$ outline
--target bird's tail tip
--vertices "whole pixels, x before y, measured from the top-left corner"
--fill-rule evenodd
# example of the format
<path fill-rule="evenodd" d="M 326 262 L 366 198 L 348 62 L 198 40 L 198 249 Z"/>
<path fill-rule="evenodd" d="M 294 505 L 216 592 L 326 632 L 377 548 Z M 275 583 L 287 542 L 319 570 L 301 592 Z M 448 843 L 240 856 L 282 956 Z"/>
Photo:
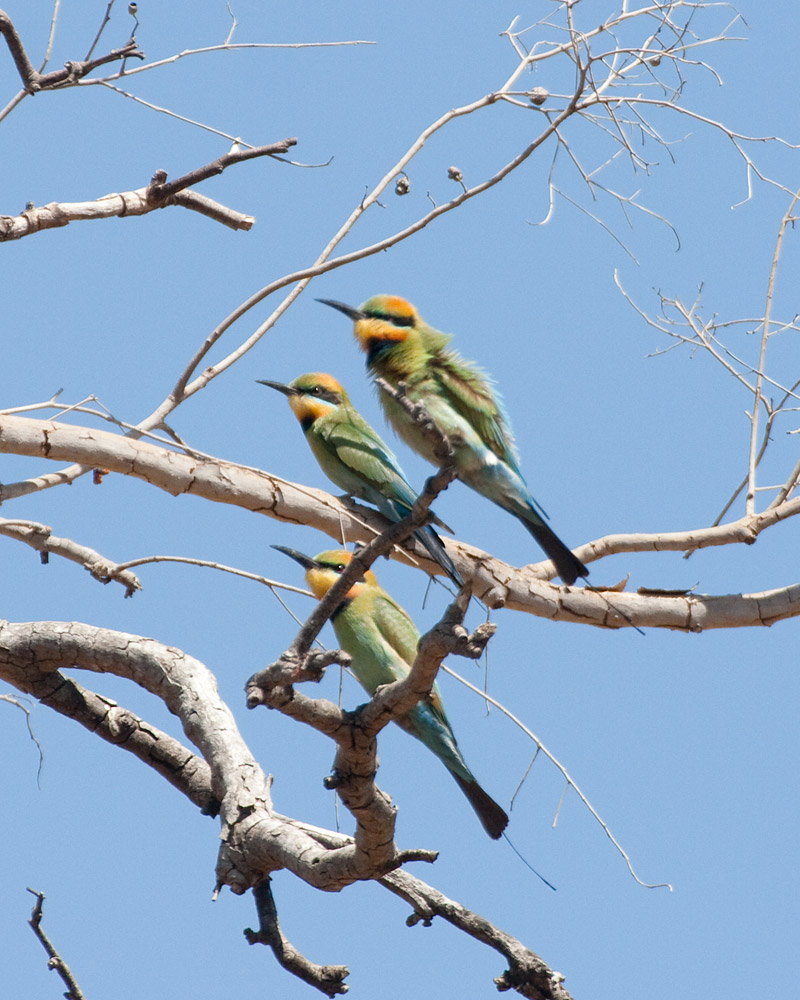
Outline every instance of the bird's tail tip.
<path fill-rule="evenodd" d="M 453 776 L 481 822 L 486 832 L 492 839 L 497 840 L 501 838 L 509 822 L 509 817 L 499 804 L 494 801 L 475 779 L 467 780 L 452 772 Z"/>

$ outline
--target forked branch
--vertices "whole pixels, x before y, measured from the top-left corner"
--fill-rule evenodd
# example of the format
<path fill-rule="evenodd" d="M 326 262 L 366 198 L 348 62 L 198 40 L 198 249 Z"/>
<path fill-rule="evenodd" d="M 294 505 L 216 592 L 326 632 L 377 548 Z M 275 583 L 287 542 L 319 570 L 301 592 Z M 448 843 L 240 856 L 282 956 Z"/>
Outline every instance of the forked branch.
<path fill-rule="evenodd" d="M 218 871 L 219 884 L 228 884 L 237 894 L 261 885 L 270 873 L 284 867 L 318 888 L 337 889 L 349 884 L 331 877 L 355 848 L 352 838 L 284 817 L 273 810 L 265 775 L 245 746 L 227 707 L 219 698 L 214 680 L 204 665 L 180 651 L 148 639 L 76 623 L 41 622 L 14 624 L 0 621 L 0 676 L 19 690 L 42 699 L 43 703 L 127 750 L 158 771 L 205 812 L 221 811 L 224 841 Z M 516 939 L 409 874 L 397 871 L 379 878 L 377 882 L 411 904 L 414 914 L 409 923 L 441 916 L 469 936 L 497 950 L 508 959 L 509 969 L 496 980 L 499 986 L 539 1000 L 569 1000 L 560 976 Z M 181 721 L 186 732 L 204 756 L 192 754 L 176 740 L 60 674 L 60 670 L 74 667 L 126 677 L 158 696 Z M 399 852 L 399 861 L 427 859 L 424 852 Z M 293 957 L 288 967 L 327 969 Z M 341 977 L 319 974 L 329 984 L 344 979 L 344 967 L 331 967 L 342 972 Z M 127 720 L 120 728 L 119 724 L 121 711 Z"/>
<path fill-rule="evenodd" d="M 384 517 L 358 504 L 254 470 L 211 458 L 200 459 L 142 441 L 94 429 L 9 415 L 0 417 L 0 452 L 60 461 L 76 461 L 138 478 L 172 495 L 191 494 L 217 503 L 229 503 L 279 520 L 313 526 L 337 540 L 362 541 L 367 530 L 379 534 L 387 527 Z M 731 595 L 614 593 L 613 609 L 600 592 L 548 584 L 543 566 L 514 567 L 464 542 L 448 539 L 448 550 L 456 557 L 458 568 L 470 581 L 473 593 L 491 607 L 507 607 L 551 619 L 613 628 L 656 627 L 698 632 L 713 628 L 763 626 L 800 615 L 800 585 L 791 585 L 760 593 Z M 593 562 L 610 553 L 649 551 L 683 551 L 692 548 L 735 543 L 751 544 L 762 531 L 800 513 L 800 497 L 792 497 L 779 506 L 719 527 L 608 536 L 580 546 L 575 553 L 584 561 Z M 404 557 L 391 546 L 406 532 L 405 522 L 398 522 L 374 550 Z M 428 573 L 440 572 L 417 545 L 413 557 Z M 324 609 L 309 633 L 308 648 L 332 609 Z M 354 559 L 354 575 L 366 567 Z M 5 487 L 6 495 L 20 495 L 15 488 Z M 342 598 L 332 590 L 331 604 Z"/>
<path fill-rule="evenodd" d="M 92 220 L 104 218 L 141 216 L 162 208 L 177 205 L 199 213 L 234 230 L 250 230 L 256 220 L 252 216 L 244 215 L 187 188 L 221 172 L 229 166 L 257 157 L 272 156 L 285 152 L 298 141 L 294 138 L 287 139 L 252 149 L 233 150 L 171 182 L 167 182 L 167 173 L 162 170 L 156 171 L 148 187 L 117 194 L 109 194 L 93 201 L 68 203 L 53 202 L 41 207 L 29 206 L 19 216 L 0 216 L 0 242 L 16 240 L 47 229 L 63 227 L 74 221 Z"/>
<path fill-rule="evenodd" d="M 99 66 L 129 58 L 144 59 L 144 53 L 140 50 L 133 37 L 123 46 L 97 58 L 78 61 L 68 61 L 62 69 L 43 74 L 34 68 L 12 21 L 8 14 L 0 9 L 0 34 L 4 37 L 22 82 L 24 91 L 30 94 L 72 85 Z"/>

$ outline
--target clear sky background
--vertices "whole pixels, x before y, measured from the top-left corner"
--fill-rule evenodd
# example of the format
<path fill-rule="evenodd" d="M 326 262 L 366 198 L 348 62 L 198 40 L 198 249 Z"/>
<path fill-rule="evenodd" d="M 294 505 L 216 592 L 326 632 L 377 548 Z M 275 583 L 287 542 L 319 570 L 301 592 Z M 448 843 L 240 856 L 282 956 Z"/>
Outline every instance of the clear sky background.
<path fill-rule="evenodd" d="M 668 218 L 681 238 L 653 217 L 591 198 L 565 155 L 555 164 L 557 186 L 601 218 L 626 245 L 563 199 L 545 226 L 552 145 L 497 187 L 388 252 L 319 278 L 255 350 L 174 414 L 175 430 L 205 452 L 327 489 L 284 400 L 254 382 L 318 369 L 336 374 L 370 422 L 385 428 L 346 320 L 312 301 L 315 295 L 357 304 L 376 292 L 400 293 L 498 379 L 512 418 L 527 479 L 559 534 L 572 546 L 615 532 L 683 530 L 710 524 L 746 471 L 750 398 L 709 356 L 683 349 L 652 358 L 671 343 L 644 323 L 615 287 L 614 273 L 645 310 L 658 311 L 656 289 L 691 302 L 701 284 L 704 314 L 753 322 L 728 334 L 732 351 L 754 360 L 775 235 L 790 198 L 756 180 L 748 202 L 745 164 L 721 132 L 667 112 L 652 119 L 669 145 L 644 147 L 650 175 L 620 157 L 601 176 L 609 186 Z M 797 624 L 707 634 L 607 632 L 500 611 L 488 663 L 490 692 L 522 718 L 566 766 L 648 882 L 671 882 L 675 890 L 641 888 L 573 791 L 558 810 L 564 780 L 540 757 L 513 807 L 509 832 L 520 850 L 559 888 L 554 894 L 529 874 L 504 842 L 490 843 L 442 766 L 396 727 L 381 736 L 379 782 L 399 805 L 398 844 L 440 850 L 437 864 L 412 871 L 522 940 L 562 974 L 575 999 L 792 996 L 798 921 Z M 236 233 L 177 208 L 134 219 L 75 224 L 3 247 L 1 407 L 95 395 L 119 418 L 134 422 L 153 410 L 208 332 L 240 301 L 272 279 L 311 263 L 351 211 L 432 120 L 501 86 L 517 62 L 503 31 L 517 14 L 531 24 L 555 6 L 542 2 L 269 4 L 236 0 L 237 42 L 375 41 L 371 46 L 227 52 L 197 56 L 131 79 L 124 86 L 146 100 L 256 144 L 298 135 L 294 159 L 330 166 L 309 171 L 262 159 L 238 166 L 199 190 L 259 220 L 251 233 Z M 32 724 L 46 754 L 42 775 L 21 712 L 0 703 L 3 797 L 0 932 L 4 993 L 19 999 L 61 996 L 62 989 L 26 924 L 32 904 L 26 885 L 46 892 L 45 926 L 89 997 L 212 996 L 307 998 L 315 994 L 241 936 L 256 921 L 252 899 L 225 892 L 212 904 L 218 827 L 144 766 L 46 709 L 33 707 Z M 212 669 L 252 751 L 273 776 L 276 809 L 321 825 L 335 825 L 333 797 L 321 787 L 333 757 L 331 743 L 272 712 L 244 710 L 243 683 L 289 644 L 296 626 L 265 588 L 228 575 L 167 564 L 142 568 L 143 591 L 128 601 L 74 565 L 0 538 L 0 616 L 11 620 L 72 619 L 154 637 L 198 657 Z M 28 202 L 75 201 L 144 186 L 157 167 L 177 176 L 226 152 L 229 142 L 96 86 L 27 98 L 1 126 L 0 213 L 14 215 Z M 370 883 L 327 896 L 280 872 L 273 883 L 284 932 L 314 962 L 349 965 L 351 997 L 491 997 L 502 958 L 446 925 L 406 928 L 407 906 Z M 2 514 L 36 520 L 119 561 L 157 553 L 197 556 L 300 584 L 300 571 L 269 545 L 319 552 L 330 539 L 230 507 L 165 495 L 137 481 L 111 475 L 97 488 L 88 479 L 5 505 Z M 794 4 L 743 1 L 735 40 L 702 52 L 723 82 L 701 68 L 688 75 L 682 104 L 743 133 L 798 141 Z M 407 197 L 386 193 L 342 246 L 349 251 L 394 232 L 455 193 L 446 168 L 455 163 L 469 185 L 489 176 L 528 142 L 540 120 L 524 110 L 496 106 L 444 129 L 412 166 Z M 592 581 L 717 593 L 752 592 L 797 582 L 797 525 L 789 521 L 766 532 L 755 545 L 703 550 L 686 562 L 678 553 L 616 556 L 592 565 Z M 530 760 L 533 746 L 500 713 L 445 676 L 444 700 L 466 758 L 491 794 L 507 805 Z M 224 41 L 230 21 L 222 0 L 140 5 L 139 43 L 150 59 Z M 459 537 L 518 566 L 541 557 L 518 523 L 457 483 L 436 505 Z M 424 628 L 438 619 L 447 597 L 416 572 L 381 560 L 378 577 Z M 84 56 L 107 6 L 101 3 L 63 4 L 51 68 Z M 178 736 L 161 703 L 113 677 L 79 679 Z M 51 5 L 10 0 L 5 6 L 37 64 L 46 44 Z M 798 185 L 798 153 L 762 142 L 748 147 L 759 167 L 791 188 Z M 616 149 L 602 133 L 575 122 L 566 131 L 587 171 L 601 167 Z M 774 309 L 785 320 L 797 313 L 797 235 L 784 248 Z M 794 423 L 779 423 L 763 482 L 781 482 L 796 462 Z M 786 385 L 797 379 L 796 335 L 786 333 L 770 350 L 771 372 Z M 271 299 L 230 332 L 211 360 L 219 359 L 270 314 Z M 0 478 L 11 481 L 60 467 L 4 456 Z M 131 28 L 124 4 L 115 9 L 100 49 L 124 44 Z M 0 53 L 0 105 L 20 88 L 5 46 Z M 578 8 L 579 24 L 600 23 L 614 5 L 594 1 Z M 428 467 L 398 443 L 408 477 L 420 486 Z M 546 65 L 524 85 L 559 90 L 559 71 Z M 713 34 L 734 12 L 717 8 L 695 18 Z M 480 685 L 484 666 L 454 660 L 450 665 Z M 344 705 L 361 703 L 360 688 L 345 679 Z M 331 670 L 319 692 L 336 699 L 339 677 Z M 290 605 L 305 616 L 310 602 L 297 596 Z"/>

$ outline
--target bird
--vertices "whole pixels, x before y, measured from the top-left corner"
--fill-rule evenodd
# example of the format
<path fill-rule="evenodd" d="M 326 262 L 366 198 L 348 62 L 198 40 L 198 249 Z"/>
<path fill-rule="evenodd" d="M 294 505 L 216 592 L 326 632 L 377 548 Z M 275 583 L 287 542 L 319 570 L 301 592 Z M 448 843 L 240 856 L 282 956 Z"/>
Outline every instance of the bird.
<path fill-rule="evenodd" d="M 376 432 L 354 407 L 347 393 L 332 375 L 317 372 L 300 375 L 288 384 L 264 380 L 257 381 L 286 395 L 292 410 L 300 423 L 306 439 L 322 470 L 333 483 L 348 494 L 373 504 L 390 522 L 395 523 L 408 515 L 417 497 L 399 465 L 397 458 Z M 431 557 L 460 589 L 464 582 L 448 554 L 440 537 L 430 525 L 414 531 L 414 536 L 425 548 Z"/>
<path fill-rule="evenodd" d="M 350 589 L 332 616 L 332 622 L 340 647 L 351 655 L 351 670 L 363 688 L 371 695 L 381 686 L 404 678 L 415 661 L 420 634 L 409 616 L 378 583 L 373 571 L 368 569 Z M 444 710 L 438 685 L 434 683 L 431 693 L 394 721 L 409 734 L 419 740 L 441 760 L 464 794 L 490 837 L 498 840 L 508 824 L 508 815 L 479 784 L 464 760 Z M 333 585 L 352 559 L 352 553 L 342 549 L 324 551 L 312 558 L 291 548 L 275 545 L 275 549 L 291 557 L 306 570 L 306 580 L 316 599 L 321 599 Z"/>
<path fill-rule="evenodd" d="M 397 295 L 375 295 L 356 308 L 335 300 L 317 299 L 353 319 L 355 339 L 365 353 L 367 369 L 396 389 L 402 382 L 409 401 L 422 405 L 440 432 L 450 439 L 459 480 L 518 518 L 552 561 L 563 583 L 570 585 L 590 572 L 546 523 L 547 514 L 531 494 L 519 466 L 509 419 L 489 376 L 448 346 L 453 336 L 438 331 L 425 322 L 411 303 Z M 379 386 L 379 397 L 385 416 L 403 441 L 429 461 L 439 465 L 430 442 L 408 411 L 392 396 Z"/>

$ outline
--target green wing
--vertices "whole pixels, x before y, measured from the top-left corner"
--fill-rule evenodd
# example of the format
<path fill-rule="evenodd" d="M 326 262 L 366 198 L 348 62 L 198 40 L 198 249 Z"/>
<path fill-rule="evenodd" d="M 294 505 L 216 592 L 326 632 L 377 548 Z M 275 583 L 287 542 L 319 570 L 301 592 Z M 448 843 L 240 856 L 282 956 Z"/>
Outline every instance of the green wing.
<path fill-rule="evenodd" d="M 398 652 L 410 669 L 416 658 L 420 634 L 406 612 L 386 593 L 375 595 L 372 616 L 382 638 Z M 428 703 L 441 723 L 450 729 L 449 722 L 446 715 L 438 686 L 434 684 Z"/>
<path fill-rule="evenodd" d="M 398 499 L 410 506 L 415 501 L 415 494 L 400 470 L 395 456 L 373 428 L 351 407 L 340 408 L 341 412 L 317 420 L 314 426 L 315 432 L 340 462 L 365 484 L 394 499 Z"/>
<path fill-rule="evenodd" d="M 372 617 L 383 639 L 394 649 L 410 668 L 415 659 L 420 635 L 414 624 L 404 610 L 381 588 L 375 595 L 372 611 Z"/>
<path fill-rule="evenodd" d="M 442 351 L 432 357 L 430 366 L 442 392 L 457 412 L 466 419 L 495 455 L 519 473 L 518 460 L 508 417 L 498 397 L 493 390 L 489 376 L 471 362 L 466 361 L 453 351 Z"/>

